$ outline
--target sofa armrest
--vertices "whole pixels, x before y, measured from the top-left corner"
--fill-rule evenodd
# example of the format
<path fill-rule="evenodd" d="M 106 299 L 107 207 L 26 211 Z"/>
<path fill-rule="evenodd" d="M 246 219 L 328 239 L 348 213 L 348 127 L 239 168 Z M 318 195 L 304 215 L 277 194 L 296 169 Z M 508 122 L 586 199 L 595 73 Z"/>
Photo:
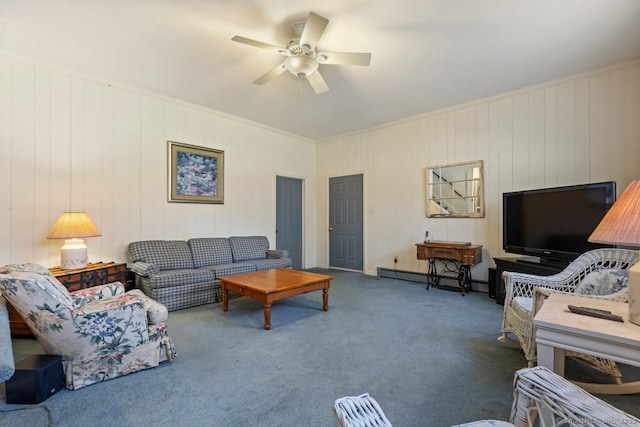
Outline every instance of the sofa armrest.
<path fill-rule="evenodd" d="M 160 269 L 156 265 L 149 263 L 139 261 L 131 264 L 129 267 L 131 271 L 140 276 L 148 277 L 159 273 Z"/>
<path fill-rule="evenodd" d="M 288 258 L 290 253 L 286 250 L 267 250 L 266 253 L 266 257 L 267 259 L 271 259 Z"/>
<path fill-rule="evenodd" d="M 123 294 L 125 293 L 124 285 L 120 282 L 113 282 L 107 284 L 91 287 L 70 292 L 71 298 L 75 307 L 80 307 L 90 302 Z"/>

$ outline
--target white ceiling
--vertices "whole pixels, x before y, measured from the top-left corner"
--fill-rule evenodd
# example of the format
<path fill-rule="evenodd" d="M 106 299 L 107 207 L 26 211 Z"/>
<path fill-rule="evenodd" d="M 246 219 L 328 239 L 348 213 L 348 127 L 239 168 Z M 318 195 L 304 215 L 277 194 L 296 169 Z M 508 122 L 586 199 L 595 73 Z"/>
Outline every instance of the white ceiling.
<path fill-rule="evenodd" d="M 316 140 L 358 130 L 488 96 L 625 61 L 640 58 L 640 0 L 626 0 L 232 0 L 0 0 L 0 45 L 8 50 L 117 83 L 137 87 L 187 101 Z M 372 56 L 370 67 L 323 65 L 319 68 L 331 91 L 316 96 L 308 83 L 286 72 L 263 86 L 250 83 L 283 60 L 283 56 L 231 41 L 235 34 L 283 47 L 289 39 L 291 24 L 305 20 L 310 10 L 330 20 L 318 44 L 318 50 L 370 52 Z"/>

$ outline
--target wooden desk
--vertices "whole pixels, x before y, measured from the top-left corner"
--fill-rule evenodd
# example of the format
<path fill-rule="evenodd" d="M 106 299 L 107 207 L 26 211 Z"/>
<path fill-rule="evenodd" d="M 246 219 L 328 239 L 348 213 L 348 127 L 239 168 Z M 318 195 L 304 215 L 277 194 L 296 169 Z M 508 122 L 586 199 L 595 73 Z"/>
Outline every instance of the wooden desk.
<path fill-rule="evenodd" d="M 482 261 L 482 245 L 472 245 L 468 242 L 428 241 L 430 242 L 417 243 L 417 259 L 428 261 L 427 290 L 431 286 L 439 286 L 439 280 L 443 273 L 453 273 L 457 279 L 463 295 L 471 290 L 471 284 L 472 280 L 470 267 L 479 263 Z M 437 259 L 443 263 L 443 269 L 440 275 L 437 271 L 436 264 Z"/>
<path fill-rule="evenodd" d="M 568 294 L 551 294 L 535 317 L 537 351 L 538 365 L 545 366 L 560 375 L 564 376 L 565 355 L 567 350 L 583 353 L 635 366 L 640 366 L 640 327 L 631 323 L 628 318 L 628 304 Z M 636 381 L 628 383 L 613 384 L 575 383 L 592 393 L 605 394 L 626 394 L 640 392 L 640 382 Z M 569 304 L 606 310 L 623 317 L 624 323 L 571 313 L 568 309 Z"/>
<path fill-rule="evenodd" d="M 88 288 L 113 282 L 119 281 L 126 287 L 126 281 L 127 267 L 125 263 L 119 263 L 111 262 L 107 263 L 101 262 L 87 264 L 87 268 L 68 270 L 64 270 L 59 267 L 54 267 L 49 269 L 52 274 L 71 292 L 81 289 Z M 33 337 L 32 332 L 26 323 L 11 304 L 7 304 L 9 314 L 10 328 L 12 336 Z"/>

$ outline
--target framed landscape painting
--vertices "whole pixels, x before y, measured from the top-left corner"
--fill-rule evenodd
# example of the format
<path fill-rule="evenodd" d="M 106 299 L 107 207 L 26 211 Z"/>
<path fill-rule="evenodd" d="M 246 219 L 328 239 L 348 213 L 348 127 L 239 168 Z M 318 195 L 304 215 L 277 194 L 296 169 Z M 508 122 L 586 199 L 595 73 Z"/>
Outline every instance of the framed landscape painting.
<path fill-rule="evenodd" d="M 168 152 L 169 202 L 204 203 L 220 204 L 224 203 L 224 151 L 180 143 L 168 140 Z"/>

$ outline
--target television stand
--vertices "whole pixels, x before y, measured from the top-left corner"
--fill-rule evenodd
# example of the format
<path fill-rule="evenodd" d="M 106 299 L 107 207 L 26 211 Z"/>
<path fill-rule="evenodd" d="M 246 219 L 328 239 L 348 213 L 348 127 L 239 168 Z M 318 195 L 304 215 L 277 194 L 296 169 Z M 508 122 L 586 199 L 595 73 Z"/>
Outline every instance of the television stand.
<path fill-rule="evenodd" d="M 546 262 L 546 260 L 529 257 L 493 257 L 496 266 L 495 277 L 495 295 L 496 303 L 503 305 L 505 297 L 505 290 L 502 278 L 502 273 L 506 271 L 513 272 L 531 274 L 542 276 L 547 276 L 559 273 L 565 269 L 567 264 L 560 262 Z"/>
<path fill-rule="evenodd" d="M 516 262 L 530 265 L 534 267 L 539 267 L 541 266 L 547 268 L 560 269 L 560 272 L 567 267 L 570 263 L 569 261 L 565 261 L 554 259 L 541 258 L 529 257 L 524 257 L 522 258 L 517 258 Z"/>

